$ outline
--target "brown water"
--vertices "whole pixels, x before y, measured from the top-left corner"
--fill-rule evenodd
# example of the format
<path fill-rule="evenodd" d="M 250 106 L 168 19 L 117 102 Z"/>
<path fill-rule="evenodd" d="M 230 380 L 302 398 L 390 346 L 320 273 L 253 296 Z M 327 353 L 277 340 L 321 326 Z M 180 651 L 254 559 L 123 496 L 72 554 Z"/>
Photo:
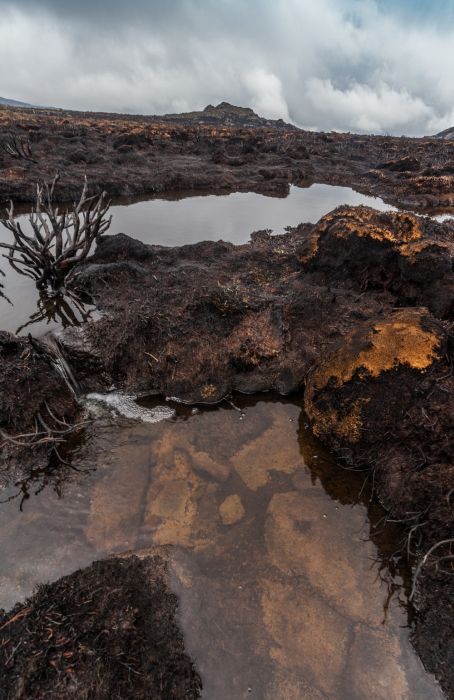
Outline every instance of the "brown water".
<path fill-rule="evenodd" d="M 442 697 L 433 679 L 424 671 L 409 642 L 407 610 L 408 575 L 395 553 L 400 546 L 400 533 L 384 526 L 382 509 L 370 503 L 370 492 L 361 475 L 335 466 L 305 428 L 300 403 L 260 397 L 201 411 L 180 407 L 173 417 L 154 423 L 99 419 L 94 434 L 73 458 L 79 469 L 92 464 L 96 453 L 96 469 L 86 473 L 75 473 L 60 495 L 48 487 L 26 500 L 20 512 L 18 498 L 0 505 L 0 605 L 7 607 L 29 595 L 37 583 L 53 580 L 108 554 L 130 550 L 144 553 L 151 547 L 163 547 L 170 559 L 172 585 L 180 600 L 180 617 L 187 648 L 202 676 L 204 700 L 234 700 L 246 698 L 265 700 L 435 700 Z M 4 492 L 3 499 L 16 493 L 12 488 Z"/>

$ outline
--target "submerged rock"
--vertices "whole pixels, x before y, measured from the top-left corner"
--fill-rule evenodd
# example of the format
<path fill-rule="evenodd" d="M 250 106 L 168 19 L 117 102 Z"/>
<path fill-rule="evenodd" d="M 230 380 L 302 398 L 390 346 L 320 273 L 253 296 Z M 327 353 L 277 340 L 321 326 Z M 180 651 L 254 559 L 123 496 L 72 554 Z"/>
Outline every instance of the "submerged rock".
<path fill-rule="evenodd" d="M 245 511 L 240 496 L 233 494 L 224 500 L 219 507 L 219 514 L 224 525 L 233 525 L 240 521 L 245 516 Z"/>

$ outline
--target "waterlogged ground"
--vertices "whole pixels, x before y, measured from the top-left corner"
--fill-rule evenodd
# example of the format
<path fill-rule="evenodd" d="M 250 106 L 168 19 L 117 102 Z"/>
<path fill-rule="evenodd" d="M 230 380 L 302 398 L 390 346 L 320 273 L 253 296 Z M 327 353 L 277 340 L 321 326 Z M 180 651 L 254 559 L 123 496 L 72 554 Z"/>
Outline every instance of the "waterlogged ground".
<path fill-rule="evenodd" d="M 349 188 L 315 184 L 308 188 L 291 187 L 289 196 L 284 198 L 268 197 L 253 193 L 237 193 L 220 196 L 213 195 L 197 196 L 175 199 L 149 199 L 145 201 L 133 202 L 126 200 L 111 207 L 112 223 L 109 233 L 123 232 L 146 243 L 170 246 L 177 246 L 207 240 L 222 240 L 240 244 L 249 241 L 251 232 L 262 229 L 271 229 L 276 233 L 283 233 L 286 226 L 294 226 L 302 222 L 314 222 L 336 207 L 343 204 L 372 206 L 378 209 L 391 209 L 381 199 L 360 194 Z M 93 316 L 93 307 L 69 296 L 62 299 L 55 299 L 46 294 L 39 297 L 33 280 L 17 274 L 5 260 L 0 265 L 6 276 L 0 279 L 10 300 L 10 304 L 0 297 L 0 329 L 20 334 L 31 333 L 38 338 L 47 332 L 71 325 L 77 325 Z M 10 242 L 12 234 L 0 225 L 0 242 Z M 27 213 L 21 213 L 20 220 L 23 230 L 27 231 L 29 227 Z"/>
<path fill-rule="evenodd" d="M 246 243 L 253 231 L 269 229 L 276 234 L 284 233 L 286 226 L 295 226 L 303 222 L 316 222 L 324 215 L 341 205 L 366 205 L 382 211 L 394 209 L 379 198 L 364 195 L 348 187 L 315 184 L 305 188 L 291 186 L 289 196 L 281 198 L 266 196 L 250 192 L 225 195 L 182 196 L 150 199 L 139 201 L 127 199 L 114 203 L 111 208 L 112 222 L 109 234 L 122 232 L 146 243 L 168 246 L 178 246 L 208 240 L 223 240 L 238 244 Z M 76 299 L 70 295 L 55 298 L 48 293 L 38 295 L 34 281 L 14 271 L 6 260 L 0 261 L 0 267 L 6 275 L 0 278 L 11 304 L 0 297 L 0 328 L 21 335 L 31 333 L 37 338 L 53 330 L 81 324 L 95 315 L 94 307 L 85 300 Z M 29 231 L 27 208 L 23 206 L 18 208 L 20 224 L 25 232 Z M 0 242 L 10 242 L 12 234 L 0 225 Z M 433 212 L 437 219 L 442 220 L 450 216 Z"/>
<path fill-rule="evenodd" d="M 202 676 L 204 700 L 229 700 L 255 697 L 261 700 L 435 700 L 441 696 L 435 682 L 425 672 L 410 645 L 407 612 L 408 576 L 395 553 L 401 544 L 399 531 L 384 523 L 382 510 L 370 503 L 370 488 L 359 474 L 341 469 L 330 461 L 305 428 L 299 401 L 272 400 L 260 397 L 204 410 L 175 407 L 173 413 L 145 404 L 147 422 L 98 417 L 95 437 L 88 437 L 74 455 L 74 465 L 83 470 L 95 458 L 96 470 L 77 472 L 59 495 L 48 486 L 35 495 L 32 487 L 20 511 L 20 496 L 0 505 L 0 604 L 7 608 L 30 593 L 38 582 L 50 581 L 106 555 L 127 550 L 145 553 L 157 546 L 170 557 L 173 588 L 180 600 L 180 619 L 188 651 Z M 3 501 L 17 493 L 12 488 L 3 493 Z M 151 423 L 153 410 L 161 420 Z M 91 407 L 101 406 L 94 397 Z"/>

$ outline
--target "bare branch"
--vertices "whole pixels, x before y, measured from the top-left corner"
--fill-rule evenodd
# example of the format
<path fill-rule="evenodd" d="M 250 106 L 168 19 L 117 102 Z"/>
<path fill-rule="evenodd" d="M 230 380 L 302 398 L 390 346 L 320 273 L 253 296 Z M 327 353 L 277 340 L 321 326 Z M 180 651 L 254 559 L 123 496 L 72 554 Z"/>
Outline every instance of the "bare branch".
<path fill-rule="evenodd" d="M 11 136 L 8 141 L 3 142 L 1 145 L 2 149 L 9 155 L 14 158 L 24 160 L 35 163 L 38 162 L 33 157 L 30 143 L 28 139 L 22 139 Z"/>
<path fill-rule="evenodd" d="M 6 211 L 6 217 L 0 219 L 0 223 L 12 233 L 14 241 L 10 243 L 0 243 L 0 247 L 9 251 L 7 258 L 14 269 L 34 278 L 40 287 L 51 286 L 54 290 L 61 287 L 70 269 L 87 257 L 95 241 L 109 229 L 112 218 L 107 216 L 110 204 L 105 191 L 100 195 L 88 196 L 88 182 L 86 176 L 79 202 L 74 203 L 72 210 L 60 212 L 53 202 L 54 192 L 59 179 L 58 173 L 50 184 L 37 185 L 35 207 L 29 217 L 29 221 L 33 234 L 26 235 L 15 215 L 12 201 Z"/>

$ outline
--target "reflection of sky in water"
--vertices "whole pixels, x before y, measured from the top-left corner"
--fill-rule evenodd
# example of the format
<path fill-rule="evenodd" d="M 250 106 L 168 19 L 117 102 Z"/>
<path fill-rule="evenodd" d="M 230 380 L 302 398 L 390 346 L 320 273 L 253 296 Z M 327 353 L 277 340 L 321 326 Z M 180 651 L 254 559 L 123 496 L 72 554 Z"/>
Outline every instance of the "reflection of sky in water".
<path fill-rule="evenodd" d="M 284 227 L 304 222 L 314 222 L 336 207 L 343 204 L 358 205 L 363 204 L 380 209 L 391 209 L 379 199 L 362 195 L 349 188 L 315 184 L 308 188 L 291 187 L 289 196 L 285 198 L 266 197 L 255 193 L 237 193 L 221 196 L 211 195 L 190 197 L 176 201 L 156 199 L 125 205 L 112 205 L 113 222 L 109 233 L 123 232 L 145 242 L 171 246 L 193 243 L 204 240 L 224 240 L 239 244 L 247 242 L 251 232 L 261 229 L 271 229 L 276 233 L 284 233 Z M 6 276 L 0 280 L 5 286 L 5 292 L 15 305 L 11 307 L 5 300 L 0 298 L 0 329 L 15 332 L 37 312 L 37 294 L 34 281 L 15 272 L 4 259 L 1 265 Z M 53 317 L 36 320 L 22 331 L 38 336 L 62 326 L 62 321 L 57 312 Z M 0 226 L 0 240 L 9 242 L 11 234 Z M 25 232 L 28 227 L 27 215 L 21 215 L 20 220 Z M 79 321 L 82 315 L 75 305 L 68 302 Z"/>
<path fill-rule="evenodd" d="M 171 246 L 193 243 L 203 240 L 225 240 L 238 244 L 247 242 L 251 232 L 262 229 L 271 229 L 276 233 L 283 233 L 286 226 L 294 226 L 303 222 L 316 222 L 329 211 L 342 204 L 371 206 L 380 209 L 393 209 L 380 199 L 360 194 L 349 188 L 327 185 L 315 184 L 308 188 L 291 187 L 289 196 L 283 198 L 269 197 L 253 193 L 237 193 L 221 196 L 211 195 L 190 197 L 176 201 L 158 199 L 139 202 L 133 205 L 112 207 L 113 219 L 111 233 L 123 232 L 145 242 Z"/>
<path fill-rule="evenodd" d="M 369 503 L 370 493 L 363 483 L 364 475 L 338 468 L 305 429 L 299 401 L 234 397 L 237 410 L 227 405 L 194 412 L 188 407 L 175 407 L 176 417 L 154 423 L 97 422 L 95 431 L 75 458 L 74 467 L 97 464 L 97 470 L 87 474 L 73 472 L 73 479 L 65 484 L 61 498 L 49 487 L 27 500 L 21 513 L 17 499 L 0 505 L 0 605 L 8 607 L 30 593 L 36 584 L 57 578 L 110 554 L 169 545 L 172 587 L 180 599 L 179 619 L 184 631 L 186 647 L 202 676 L 205 700 L 239 700 L 250 697 L 265 700 L 312 698 L 316 700 L 440 700 L 436 685 L 424 671 L 409 642 L 402 572 L 388 569 L 388 560 L 401 545 L 401 532 L 383 528 L 383 510 Z M 143 402 L 162 417 L 163 408 Z M 14 488 L 5 490 L 4 498 L 14 493 Z"/>
<path fill-rule="evenodd" d="M 173 246 L 194 243 L 204 240 L 224 240 L 239 244 L 247 242 L 251 232 L 262 229 L 270 229 L 275 233 L 283 233 L 286 226 L 294 226 L 302 222 L 315 222 L 339 205 L 366 205 L 381 210 L 394 209 L 379 198 L 363 195 L 349 188 L 319 184 L 315 184 L 308 188 L 291 187 L 289 196 L 284 198 L 268 197 L 254 193 L 236 193 L 219 196 L 215 195 L 195 196 L 177 200 L 155 199 L 129 204 L 116 204 L 111 207 L 113 219 L 109 233 L 126 233 L 146 243 Z M 0 297 L 0 328 L 14 332 L 29 320 L 37 310 L 37 295 L 34 282 L 16 273 L 4 260 L 1 266 L 7 277 L 0 279 L 4 283 L 6 295 L 14 302 L 14 308 Z M 38 336 L 62 326 L 62 319 L 57 315 L 36 321 L 23 330 Z M 10 233 L 0 226 L 0 240 L 8 241 Z M 75 316 L 80 320 L 82 316 L 81 310 L 69 301 Z M 27 215 L 21 215 L 21 225 L 27 230 Z M 434 217 L 441 222 L 450 216 L 443 214 Z"/>

